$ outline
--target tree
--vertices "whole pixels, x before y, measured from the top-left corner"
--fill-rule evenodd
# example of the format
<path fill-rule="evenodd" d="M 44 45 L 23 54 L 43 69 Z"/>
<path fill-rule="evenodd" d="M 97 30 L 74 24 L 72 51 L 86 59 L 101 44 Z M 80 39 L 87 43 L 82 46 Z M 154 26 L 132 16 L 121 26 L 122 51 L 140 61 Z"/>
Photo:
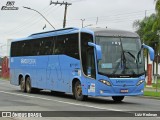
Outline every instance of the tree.
<path fill-rule="evenodd" d="M 156 14 L 152 14 L 151 16 L 147 17 L 146 17 L 142 20 L 137 20 L 133 23 L 133 27 L 136 28 L 136 32 L 139 34 L 142 41 L 143 42 L 148 45 L 153 47 L 155 50 L 156 48 L 155 44 L 159 43 L 158 42 L 157 35 L 156 35 L 158 27 L 156 26 L 157 22 L 157 18 Z"/>
<path fill-rule="evenodd" d="M 140 35 L 142 41 L 146 44 L 154 48 L 156 57 L 157 59 L 155 59 L 157 64 L 156 65 L 156 73 L 158 73 L 158 56 L 160 48 L 160 41 L 157 34 L 157 31 L 160 30 L 160 0 L 154 0 L 156 3 L 155 7 L 156 13 L 157 14 L 153 14 L 148 17 L 146 17 L 142 20 L 137 20 L 133 23 L 133 27 L 136 28 L 136 32 Z M 147 64 L 148 62 L 148 56 L 147 58 Z"/>
<path fill-rule="evenodd" d="M 154 0 L 156 1 L 156 5 L 155 8 L 158 16 L 160 17 L 160 0 Z"/>
<path fill-rule="evenodd" d="M 157 56 L 158 57 L 159 42 L 157 34 L 158 27 L 157 23 L 158 25 L 158 18 L 156 14 L 153 14 L 148 17 L 146 17 L 142 20 L 137 20 L 133 23 L 133 27 L 136 28 L 136 32 L 139 34 L 142 41 L 143 42 L 148 45 L 152 47 L 153 47 L 154 51 L 155 49 L 155 53 Z M 149 55 L 147 53 L 147 51 L 145 51 L 145 55 Z M 158 62 L 156 65 L 156 70 L 158 67 Z M 147 57 L 147 65 L 148 63 L 148 56 Z M 154 65 L 153 63 L 153 67 L 154 69 Z"/>

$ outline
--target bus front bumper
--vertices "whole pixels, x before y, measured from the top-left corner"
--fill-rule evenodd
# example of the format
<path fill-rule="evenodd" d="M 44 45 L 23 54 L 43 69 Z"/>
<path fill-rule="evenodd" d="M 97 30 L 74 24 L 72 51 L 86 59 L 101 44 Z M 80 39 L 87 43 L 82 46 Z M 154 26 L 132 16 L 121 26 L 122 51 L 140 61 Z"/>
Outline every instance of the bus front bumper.
<path fill-rule="evenodd" d="M 108 85 L 107 89 L 101 88 L 100 87 L 97 91 L 96 89 L 96 96 L 140 96 L 144 94 L 144 84 L 139 85 L 141 86 L 127 86 L 129 87 L 125 86 L 127 87 L 118 86 L 114 86 L 110 87 Z"/>

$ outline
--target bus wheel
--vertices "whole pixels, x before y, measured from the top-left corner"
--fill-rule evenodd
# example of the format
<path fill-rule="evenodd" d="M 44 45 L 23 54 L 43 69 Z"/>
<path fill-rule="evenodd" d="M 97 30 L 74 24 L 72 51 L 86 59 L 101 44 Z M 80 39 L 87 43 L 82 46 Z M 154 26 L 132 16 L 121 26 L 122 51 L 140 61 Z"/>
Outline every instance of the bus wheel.
<path fill-rule="evenodd" d="M 116 102 L 121 102 L 124 98 L 124 96 L 112 96 L 112 99 Z"/>
<path fill-rule="evenodd" d="M 31 83 L 30 78 L 31 77 L 27 77 L 26 82 L 26 91 L 27 93 L 31 93 L 32 91 Z"/>
<path fill-rule="evenodd" d="M 82 89 L 80 81 L 77 81 L 74 86 L 74 96 L 76 100 L 80 100 L 80 101 L 88 99 L 87 98 L 87 96 L 83 95 L 82 94 Z"/>
<path fill-rule="evenodd" d="M 22 92 L 25 92 L 26 90 L 25 85 L 25 81 L 22 76 L 20 79 L 20 88 Z"/>

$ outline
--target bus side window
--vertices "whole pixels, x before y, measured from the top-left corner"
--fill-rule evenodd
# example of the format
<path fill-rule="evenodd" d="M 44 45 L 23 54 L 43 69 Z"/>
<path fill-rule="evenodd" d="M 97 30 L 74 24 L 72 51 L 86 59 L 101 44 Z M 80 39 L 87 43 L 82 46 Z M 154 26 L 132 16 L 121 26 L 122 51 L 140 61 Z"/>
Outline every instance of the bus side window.
<path fill-rule="evenodd" d="M 65 40 L 64 36 L 57 36 L 57 39 L 55 41 L 55 54 L 64 54 L 64 53 L 65 49 L 64 51 L 65 47 Z"/>
<path fill-rule="evenodd" d="M 45 38 L 48 39 L 44 41 L 44 53 L 45 55 L 49 55 L 53 54 L 53 43 L 52 38 Z"/>
<path fill-rule="evenodd" d="M 74 58 L 79 59 L 79 55 L 78 42 L 78 34 L 71 34 L 67 36 L 65 42 L 65 54 L 69 56 Z"/>
<path fill-rule="evenodd" d="M 23 55 L 26 56 L 30 56 L 31 52 L 31 42 L 27 40 L 23 42 L 22 47 Z"/>
<path fill-rule="evenodd" d="M 34 56 L 39 55 L 40 55 L 39 48 L 40 50 L 39 41 L 40 40 L 33 40 L 32 45 L 32 53 L 31 51 L 32 56 L 36 55 Z"/>
<path fill-rule="evenodd" d="M 39 53 L 40 55 L 44 55 L 44 49 L 43 51 L 44 47 L 44 44 L 43 39 L 38 40 L 40 41 L 39 44 L 40 50 L 39 48 Z"/>

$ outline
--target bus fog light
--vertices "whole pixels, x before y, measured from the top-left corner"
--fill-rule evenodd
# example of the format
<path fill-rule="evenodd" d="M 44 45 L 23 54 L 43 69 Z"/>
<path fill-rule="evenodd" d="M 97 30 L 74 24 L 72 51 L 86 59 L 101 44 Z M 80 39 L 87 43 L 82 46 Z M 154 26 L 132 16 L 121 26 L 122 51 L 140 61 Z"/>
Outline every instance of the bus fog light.
<path fill-rule="evenodd" d="M 144 82 L 144 80 L 139 80 L 137 84 L 137 86 L 138 86 Z"/>
<path fill-rule="evenodd" d="M 145 90 L 141 90 L 141 93 L 145 92 L 143 91 Z"/>
<path fill-rule="evenodd" d="M 111 83 L 109 81 L 105 80 L 99 80 L 99 81 L 108 86 L 111 86 Z"/>

